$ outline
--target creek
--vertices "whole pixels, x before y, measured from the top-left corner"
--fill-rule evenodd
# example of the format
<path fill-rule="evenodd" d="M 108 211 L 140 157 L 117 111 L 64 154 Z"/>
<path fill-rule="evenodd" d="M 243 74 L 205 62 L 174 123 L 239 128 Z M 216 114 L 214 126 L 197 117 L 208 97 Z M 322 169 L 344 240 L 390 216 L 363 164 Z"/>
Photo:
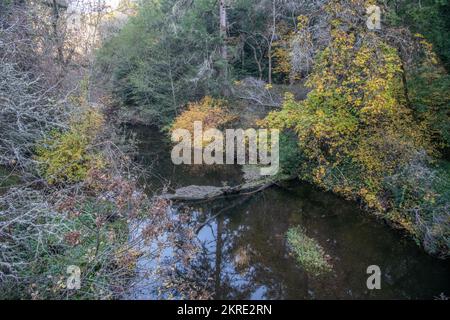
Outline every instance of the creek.
<path fill-rule="evenodd" d="M 439 260 L 427 254 L 401 231 L 393 229 L 377 218 L 361 210 L 356 203 L 347 201 L 333 194 L 299 181 L 289 181 L 244 198 L 238 196 L 222 198 L 210 202 L 188 205 L 192 215 L 202 222 L 207 221 L 198 232 L 198 238 L 204 246 L 206 265 L 213 280 L 214 298 L 224 299 L 432 299 L 443 294 L 450 296 L 450 261 Z M 172 189 L 191 185 L 214 186 L 235 185 L 244 181 L 240 166 L 227 165 L 214 169 L 203 166 L 173 166 L 170 157 L 171 146 L 156 129 L 140 126 L 134 126 L 129 129 L 135 133 L 140 141 L 138 159 L 140 163 L 151 170 L 151 176 L 142 182 L 150 190 L 160 189 L 169 182 Z M 286 242 L 285 233 L 290 227 L 301 225 L 309 236 L 317 241 L 331 258 L 333 269 L 328 276 L 315 277 L 307 274 L 292 256 Z M 369 290 L 365 283 L 369 276 L 366 271 L 369 265 L 378 265 L 381 270 L 381 290 Z M 137 299 L 151 299 L 156 297 L 151 289 L 144 286 L 131 292 L 131 297 Z M 149 261 L 140 261 L 139 265 L 145 267 Z M 171 210 L 176 214 L 178 209 L 175 205 Z"/>

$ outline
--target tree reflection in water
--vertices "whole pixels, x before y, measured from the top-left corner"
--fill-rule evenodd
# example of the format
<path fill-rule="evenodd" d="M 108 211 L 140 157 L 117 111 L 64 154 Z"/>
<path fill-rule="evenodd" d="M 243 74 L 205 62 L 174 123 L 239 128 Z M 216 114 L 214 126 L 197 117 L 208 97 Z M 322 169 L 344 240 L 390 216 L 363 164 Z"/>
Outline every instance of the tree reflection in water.
<path fill-rule="evenodd" d="M 216 215 L 221 210 L 228 208 L 200 229 L 198 236 L 203 248 L 197 259 L 201 261 L 202 277 L 197 280 L 205 282 L 209 278 L 209 290 L 213 290 L 213 298 L 220 299 L 306 299 L 335 298 L 339 299 L 386 298 L 433 298 L 443 292 L 449 294 L 449 263 L 428 256 L 409 239 L 359 210 L 354 203 L 350 203 L 307 185 L 292 183 L 284 188 L 274 188 L 247 199 L 224 199 L 198 206 L 200 220 Z M 330 274 L 315 277 L 307 274 L 289 253 L 285 238 L 285 234 L 289 227 L 295 225 L 302 225 L 310 236 L 320 243 L 332 260 L 333 270 Z M 368 290 L 366 286 L 367 275 L 366 268 L 373 264 L 380 266 L 382 273 L 382 290 Z"/>
<path fill-rule="evenodd" d="M 331 194 L 316 189 L 310 185 L 293 182 L 247 197 L 228 198 L 196 205 L 172 208 L 190 216 L 190 223 L 196 228 L 205 223 L 198 234 L 199 248 L 194 258 L 187 265 L 177 264 L 172 279 L 188 292 L 199 298 L 248 299 L 357 299 L 368 298 L 381 299 L 432 298 L 443 294 L 450 297 L 450 261 L 445 262 L 429 256 L 410 239 L 379 221 L 373 216 L 359 210 L 357 204 L 343 200 Z M 154 175 L 142 182 L 153 192 L 170 181 L 173 188 L 191 185 L 221 185 L 224 180 L 230 185 L 241 183 L 241 168 L 234 166 L 226 166 L 225 170 L 212 171 L 198 170 L 194 172 L 189 168 L 173 165 L 170 159 L 171 144 L 162 139 L 159 131 L 146 127 L 134 126 L 133 130 L 141 142 L 139 148 L 139 159 Z M 315 277 L 307 275 L 289 254 L 284 235 L 288 228 L 299 224 L 305 229 L 308 236 L 315 239 L 331 257 L 333 272 L 325 276 Z M 376 264 L 382 271 L 381 290 L 367 290 L 367 266 Z M 154 298 L 149 288 L 133 293 L 132 297 Z M 169 261 L 169 267 L 175 266 Z"/>

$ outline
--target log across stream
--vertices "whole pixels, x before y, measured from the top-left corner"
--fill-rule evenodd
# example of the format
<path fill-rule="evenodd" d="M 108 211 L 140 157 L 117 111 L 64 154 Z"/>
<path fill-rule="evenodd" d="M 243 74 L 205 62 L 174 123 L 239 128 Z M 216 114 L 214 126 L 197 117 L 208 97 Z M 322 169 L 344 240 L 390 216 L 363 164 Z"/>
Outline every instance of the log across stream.
<path fill-rule="evenodd" d="M 210 186 L 192 185 L 179 188 L 175 190 L 175 193 L 163 193 L 160 197 L 168 200 L 187 201 L 210 200 L 216 199 L 223 196 L 232 195 L 248 195 L 260 192 L 282 181 L 294 179 L 296 177 L 280 176 L 265 178 L 247 182 L 234 186 L 224 186 L 220 187 L 216 186 Z"/>

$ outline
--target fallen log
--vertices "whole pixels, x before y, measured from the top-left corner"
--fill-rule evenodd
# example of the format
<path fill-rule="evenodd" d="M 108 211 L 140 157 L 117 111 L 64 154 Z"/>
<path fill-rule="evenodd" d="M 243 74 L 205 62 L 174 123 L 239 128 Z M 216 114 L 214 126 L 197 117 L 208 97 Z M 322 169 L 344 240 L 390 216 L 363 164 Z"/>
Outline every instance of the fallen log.
<path fill-rule="evenodd" d="M 213 186 L 204 186 L 192 185 L 180 188 L 175 190 L 175 193 L 166 193 L 159 196 L 161 198 L 176 201 L 187 201 L 210 200 L 229 195 L 246 195 L 256 193 L 264 190 L 281 181 L 293 179 L 295 177 L 280 176 L 272 177 L 256 180 L 233 186 L 225 186 L 221 187 Z"/>

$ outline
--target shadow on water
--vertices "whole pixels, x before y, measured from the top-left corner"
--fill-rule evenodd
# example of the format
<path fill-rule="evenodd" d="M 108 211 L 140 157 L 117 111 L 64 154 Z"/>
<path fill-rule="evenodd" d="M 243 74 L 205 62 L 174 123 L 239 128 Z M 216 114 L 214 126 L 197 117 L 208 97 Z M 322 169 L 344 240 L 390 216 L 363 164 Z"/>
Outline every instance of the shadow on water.
<path fill-rule="evenodd" d="M 172 146 L 165 134 L 152 127 L 140 126 L 135 126 L 130 129 L 136 134 L 137 141 L 139 141 L 137 159 L 149 172 L 149 177 L 143 182 L 147 188 L 154 191 L 166 186 L 173 189 L 189 185 L 200 185 L 221 186 L 225 184 L 230 185 L 234 185 L 242 182 L 242 175 L 240 166 L 236 165 L 221 165 L 217 166 L 199 165 L 173 165 L 171 158 L 171 150 Z"/>
<path fill-rule="evenodd" d="M 441 294 L 450 295 L 450 263 L 429 256 L 409 238 L 360 210 L 356 204 L 317 189 L 310 185 L 297 182 L 291 182 L 264 191 L 247 198 L 227 198 L 193 206 L 189 208 L 198 217 L 199 222 L 208 221 L 199 231 L 198 236 L 204 247 L 203 256 L 204 261 L 202 273 L 212 280 L 214 298 L 227 299 L 361 299 L 365 298 L 380 299 L 431 299 Z M 240 181 L 239 168 L 231 166 L 224 171 L 213 171 L 199 170 L 193 173 L 187 168 L 175 168 L 170 161 L 170 148 L 165 142 L 157 139 L 161 134 L 148 130 L 143 133 L 140 128 L 137 136 L 144 141 L 140 147 L 140 158 L 143 164 L 153 163 L 153 168 L 161 176 L 171 181 L 174 186 L 195 184 L 210 185 L 219 185 L 228 180 L 230 185 Z M 285 238 L 287 229 L 297 225 L 303 226 L 308 236 L 315 239 L 332 259 L 333 271 L 326 275 L 315 277 L 308 274 L 300 267 L 289 253 Z M 366 284 L 367 277 L 366 270 L 369 265 L 378 265 L 381 270 L 381 290 L 368 290 Z M 152 297 L 142 292 L 136 298 Z M 214 219 L 207 220 L 221 211 Z"/>

